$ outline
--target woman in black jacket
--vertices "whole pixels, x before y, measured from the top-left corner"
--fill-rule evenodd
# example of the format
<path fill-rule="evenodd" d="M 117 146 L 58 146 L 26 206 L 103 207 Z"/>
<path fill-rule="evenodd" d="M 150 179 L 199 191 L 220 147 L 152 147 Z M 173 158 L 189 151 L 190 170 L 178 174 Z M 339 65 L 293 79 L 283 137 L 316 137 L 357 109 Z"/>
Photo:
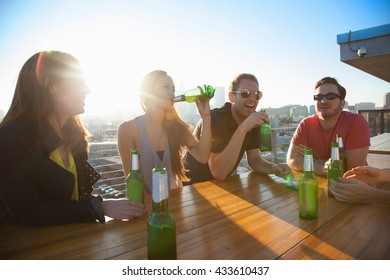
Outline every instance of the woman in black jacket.
<path fill-rule="evenodd" d="M 30 225 L 48 225 L 78 222 L 87 222 L 97 220 L 104 222 L 104 215 L 117 219 L 129 219 L 133 217 L 145 215 L 145 206 L 128 200 L 103 200 L 98 197 L 91 196 L 92 186 L 101 176 L 87 163 L 88 146 L 87 133 L 78 115 L 84 112 L 84 99 L 89 90 L 85 83 L 79 63 L 74 57 L 68 54 L 56 51 L 38 53 L 29 58 L 20 71 L 12 103 L 6 115 L 0 125 L 0 212 L 1 222 L 15 221 Z"/>

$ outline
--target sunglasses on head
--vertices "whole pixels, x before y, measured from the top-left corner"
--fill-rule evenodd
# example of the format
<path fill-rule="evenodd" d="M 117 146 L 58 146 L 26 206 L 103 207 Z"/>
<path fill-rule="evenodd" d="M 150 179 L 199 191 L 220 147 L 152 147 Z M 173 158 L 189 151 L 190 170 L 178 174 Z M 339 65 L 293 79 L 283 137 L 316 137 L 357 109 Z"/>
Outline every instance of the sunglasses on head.
<path fill-rule="evenodd" d="M 337 98 L 343 99 L 342 98 L 339 94 L 335 93 L 328 93 L 326 94 L 320 94 L 314 95 L 314 100 L 319 101 L 323 100 L 325 98 L 328 100 L 333 100 Z"/>
<path fill-rule="evenodd" d="M 240 91 L 233 91 L 233 94 L 241 93 L 240 94 L 242 98 L 247 98 L 253 93 L 256 100 L 260 100 L 262 98 L 263 94 L 262 92 L 257 90 L 258 91 L 251 91 L 247 89 L 244 89 Z"/>

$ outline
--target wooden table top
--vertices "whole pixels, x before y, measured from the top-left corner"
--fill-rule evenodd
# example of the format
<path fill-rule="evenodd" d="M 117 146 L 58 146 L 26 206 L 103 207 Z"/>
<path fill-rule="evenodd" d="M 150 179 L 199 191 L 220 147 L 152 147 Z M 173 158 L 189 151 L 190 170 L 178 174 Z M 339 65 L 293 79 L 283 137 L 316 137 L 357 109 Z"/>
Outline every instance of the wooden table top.
<path fill-rule="evenodd" d="M 382 207 L 370 205 L 342 203 L 327 197 L 327 180 L 319 177 L 319 218 L 312 220 L 306 220 L 299 217 L 298 208 L 298 192 L 286 188 L 284 180 L 272 175 L 263 175 L 249 172 L 233 176 L 224 181 L 209 181 L 192 185 L 179 190 L 172 190 L 169 203 L 171 211 L 176 220 L 177 230 L 177 251 L 178 259 L 326 259 L 390 259 L 390 207 Z M 43 227 L 24 227 L 16 225 L 4 225 L 0 227 L 0 259 L 147 259 L 147 244 L 146 217 L 125 221 L 110 220 L 105 224 L 95 223 L 77 224 Z M 151 208 L 149 196 L 147 198 L 149 213 Z"/>

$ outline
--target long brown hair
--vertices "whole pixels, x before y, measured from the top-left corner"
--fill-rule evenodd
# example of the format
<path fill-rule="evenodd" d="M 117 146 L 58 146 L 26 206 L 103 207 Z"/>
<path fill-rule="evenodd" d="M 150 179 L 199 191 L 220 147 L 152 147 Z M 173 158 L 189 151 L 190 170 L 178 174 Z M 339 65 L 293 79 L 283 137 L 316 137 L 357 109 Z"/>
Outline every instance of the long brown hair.
<path fill-rule="evenodd" d="M 35 54 L 26 61 L 19 74 L 12 102 L 9 110 L 0 124 L 1 127 L 10 122 L 25 123 L 31 123 L 36 126 L 38 135 L 38 141 L 44 138 L 43 131 L 43 127 L 47 125 L 49 115 L 53 112 L 54 108 L 49 93 L 49 86 L 54 82 L 61 80 L 66 73 L 73 75 L 80 73 L 79 61 L 69 54 L 56 51 L 49 51 L 47 52 L 40 52 Z M 88 151 L 88 143 L 87 139 L 88 133 L 78 116 L 72 116 L 64 126 L 62 131 L 66 147 L 71 149 L 75 156 Z"/>
<path fill-rule="evenodd" d="M 189 181 L 185 174 L 185 170 L 183 162 L 183 157 L 185 149 L 185 136 L 190 132 L 191 134 L 191 126 L 182 120 L 173 106 L 172 105 L 172 109 L 168 112 L 166 114 L 164 122 L 164 127 L 167 133 L 170 151 L 172 170 L 174 174 L 176 174 L 181 181 Z M 147 99 L 147 95 L 155 94 L 154 84 L 161 78 L 168 75 L 165 71 L 159 70 L 155 70 L 146 75 L 143 80 L 141 84 L 141 104 L 144 111 L 146 108 L 144 101 Z"/>

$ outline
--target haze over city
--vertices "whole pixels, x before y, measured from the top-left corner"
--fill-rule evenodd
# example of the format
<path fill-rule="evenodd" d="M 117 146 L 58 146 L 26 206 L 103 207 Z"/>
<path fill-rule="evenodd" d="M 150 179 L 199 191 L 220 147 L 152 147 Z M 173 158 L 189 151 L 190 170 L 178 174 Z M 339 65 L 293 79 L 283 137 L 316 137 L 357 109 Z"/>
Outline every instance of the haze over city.
<path fill-rule="evenodd" d="M 378 107 L 383 106 L 383 95 L 390 90 L 389 83 L 341 62 L 336 35 L 390 23 L 390 0 L 326 1 L 282 1 L 224 1 L 220 0 L 196 1 L 161 0 L 141 1 L 77 1 L 73 0 L 56 2 L 46 0 L 32 1 L 17 1 L 1 1 L 0 9 L 0 111 L 6 112 L 11 102 L 18 72 L 25 61 L 36 52 L 43 50 L 58 50 L 68 52 L 77 57 L 83 66 L 91 92 L 86 101 L 86 116 L 124 113 L 131 117 L 142 114 L 138 93 L 140 81 L 149 72 L 156 69 L 166 70 L 173 78 L 178 92 L 206 83 L 218 87 L 225 87 L 225 92 L 233 77 L 242 72 L 248 72 L 257 75 L 264 95 L 258 107 L 281 107 L 288 104 L 312 105 L 313 84 L 324 76 L 336 77 L 347 89 L 347 101 L 351 104 L 362 102 L 374 102 Z"/>

